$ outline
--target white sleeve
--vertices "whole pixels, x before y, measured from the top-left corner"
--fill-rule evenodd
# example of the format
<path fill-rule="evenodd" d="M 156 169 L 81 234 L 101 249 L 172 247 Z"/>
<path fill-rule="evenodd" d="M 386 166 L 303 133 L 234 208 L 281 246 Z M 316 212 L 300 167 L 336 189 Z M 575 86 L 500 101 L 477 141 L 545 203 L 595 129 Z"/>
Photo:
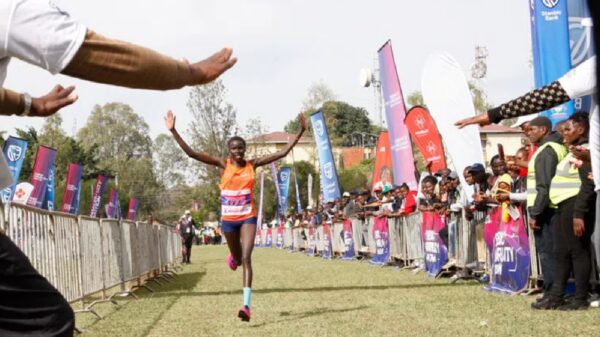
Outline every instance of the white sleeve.
<path fill-rule="evenodd" d="M 558 80 L 562 87 L 571 99 L 573 99 L 592 94 L 596 92 L 596 56 L 593 56 L 568 72 Z"/>
<path fill-rule="evenodd" d="M 24 61 L 43 68 L 54 74 L 63 70 L 70 62 L 84 41 L 87 29 L 81 24 L 72 19 L 67 13 L 62 11 L 55 5 L 50 4 L 49 0 L 15 0 L 13 4 L 7 25 L 7 41 L 4 47 L 6 55 L 18 58 Z"/>

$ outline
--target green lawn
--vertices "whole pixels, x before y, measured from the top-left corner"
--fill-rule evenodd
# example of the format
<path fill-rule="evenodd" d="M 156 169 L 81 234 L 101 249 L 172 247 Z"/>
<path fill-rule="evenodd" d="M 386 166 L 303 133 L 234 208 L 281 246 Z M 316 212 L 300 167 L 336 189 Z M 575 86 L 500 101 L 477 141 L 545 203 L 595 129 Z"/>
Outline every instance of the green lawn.
<path fill-rule="evenodd" d="M 175 281 L 162 287 L 154 286 L 156 293 L 138 290 L 139 300 L 120 300 L 120 306 L 101 304 L 96 308 L 106 318 L 100 321 L 88 314 L 77 314 L 77 325 L 85 331 L 83 336 L 325 336 L 588 336 L 600 336 L 600 311 L 596 309 L 580 312 L 539 312 L 529 308 L 532 297 L 498 295 L 484 292 L 479 284 L 471 283 L 450 284 L 448 279 L 432 280 L 421 274 L 415 275 L 411 272 L 371 266 L 366 263 L 324 260 L 274 249 L 256 249 L 254 255 L 253 317 L 250 323 L 241 323 L 235 314 L 242 302 L 241 269 L 235 272 L 230 271 L 225 264 L 226 247 L 195 247 L 192 259 L 193 264 L 185 267 Z"/>

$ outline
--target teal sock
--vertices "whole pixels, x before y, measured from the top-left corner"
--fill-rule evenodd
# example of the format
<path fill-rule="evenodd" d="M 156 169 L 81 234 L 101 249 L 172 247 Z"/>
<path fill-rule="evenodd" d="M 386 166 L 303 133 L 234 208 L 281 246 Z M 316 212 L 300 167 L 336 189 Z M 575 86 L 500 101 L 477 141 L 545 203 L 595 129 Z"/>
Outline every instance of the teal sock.
<path fill-rule="evenodd" d="M 244 305 L 248 307 L 250 307 L 251 299 L 251 288 L 247 287 L 245 287 L 243 288 L 244 300 Z"/>

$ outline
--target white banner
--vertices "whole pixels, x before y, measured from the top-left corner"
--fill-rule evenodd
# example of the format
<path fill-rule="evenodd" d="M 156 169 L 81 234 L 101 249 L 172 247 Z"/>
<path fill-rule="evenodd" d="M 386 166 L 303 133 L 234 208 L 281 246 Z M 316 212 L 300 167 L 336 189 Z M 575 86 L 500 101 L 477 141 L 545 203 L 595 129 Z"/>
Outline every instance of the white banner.
<path fill-rule="evenodd" d="M 474 116 L 476 114 L 471 95 L 464 73 L 457 61 L 447 53 L 437 53 L 431 55 L 426 62 L 422 76 L 422 92 L 424 101 L 428 108 L 438 127 L 443 140 L 446 145 L 448 154 L 460 179 L 463 190 L 467 192 L 467 197 L 472 201 L 473 187 L 467 185 L 463 175 L 464 168 L 475 163 L 483 163 L 483 154 L 478 126 L 468 126 L 460 130 L 453 124 L 458 120 Z"/>

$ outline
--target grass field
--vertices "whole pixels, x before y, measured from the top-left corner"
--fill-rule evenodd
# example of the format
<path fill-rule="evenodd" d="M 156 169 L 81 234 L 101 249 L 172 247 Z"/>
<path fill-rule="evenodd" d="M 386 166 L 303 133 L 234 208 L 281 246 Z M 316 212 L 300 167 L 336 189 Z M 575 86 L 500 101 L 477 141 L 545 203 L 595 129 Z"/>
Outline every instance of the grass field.
<path fill-rule="evenodd" d="M 539 312 L 529 308 L 532 297 L 498 295 L 485 292 L 475 283 L 450 284 L 448 279 L 432 280 L 421 274 L 415 275 L 411 272 L 371 266 L 366 263 L 324 260 L 274 249 L 256 249 L 254 255 L 253 317 L 250 323 L 242 323 L 235 315 L 242 302 L 241 271 L 231 272 L 225 264 L 226 246 L 195 247 L 191 265 L 185 267 L 176 280 L 162 287 L 155 286 L 156 293 L 138 290 L 139 300 L 120 300 L 120 306 L 101 304 L 96 308 L 106 318 L 100 321 L 88 314 L 77 314 L 77 325 L 85 330 L 83 336 L 319 336 L 578 336 L 600 336 L 600 310 L 596 309 L 580 312 Z"/>

